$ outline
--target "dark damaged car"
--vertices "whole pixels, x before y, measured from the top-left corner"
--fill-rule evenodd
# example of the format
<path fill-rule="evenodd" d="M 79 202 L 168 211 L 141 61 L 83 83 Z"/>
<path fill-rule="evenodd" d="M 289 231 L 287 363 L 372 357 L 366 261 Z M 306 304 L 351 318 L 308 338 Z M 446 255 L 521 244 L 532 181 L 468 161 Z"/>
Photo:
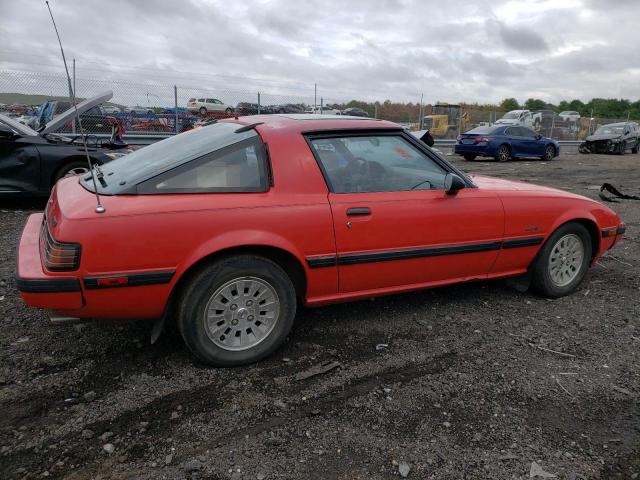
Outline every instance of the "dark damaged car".
<path fill-rule="evenodd" d="M 80 135 L 55 133 L 71 121 L 76 114 L 73 108 L 57 116 L 37 131 L 6 116 L 0 114 L 0 197 L 23 196 L 48 196 L 51 189 L 59 179 L 68 175 L 88 172 L 88 163 Z M 89 143 L 88 151 L 92 164 L 104 164 L 124 154 L 104 148 L 94 141 Z M 77 105 L 79 115 L 111 97 L 112 92 L 105 93 L 84 101 Z"/>
<path fill-rule="evenodd" d="M 580 145 L 579 149 L 581 153 L 613 153 L 623 155 L 628 149 L 633 153 L 638 153 L 640 144 L 640 128 L 636 122 L 620 122 L 601 126 Z"/>

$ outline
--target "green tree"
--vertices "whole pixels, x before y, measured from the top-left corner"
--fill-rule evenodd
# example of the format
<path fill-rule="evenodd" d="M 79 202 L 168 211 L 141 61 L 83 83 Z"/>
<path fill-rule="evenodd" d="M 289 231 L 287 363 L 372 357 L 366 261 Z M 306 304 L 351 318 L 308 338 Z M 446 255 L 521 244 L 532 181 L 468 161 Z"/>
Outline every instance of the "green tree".
<path fill-rule="evenodd" d="M 545 102 L 544 101 L 539 99 L 530 98 L 529 97 L 524 104 L 524 108 L 528 110 L 534 111 L 537 110 L 544 110 L 549 109 L 550 105 Z"/>
<path fill-rule="evenodd" d="M 515 98 L 505 98 L 500 104 L 500 109 L 507 111 L 520 109 L 520 106 L 518 102 Z"/>

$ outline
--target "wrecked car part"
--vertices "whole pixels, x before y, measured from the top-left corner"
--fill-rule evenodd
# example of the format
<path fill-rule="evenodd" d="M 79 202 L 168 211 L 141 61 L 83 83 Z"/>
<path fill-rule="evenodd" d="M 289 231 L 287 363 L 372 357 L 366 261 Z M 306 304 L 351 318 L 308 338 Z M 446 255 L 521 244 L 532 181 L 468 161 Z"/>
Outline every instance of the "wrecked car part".
<path fill-rule="evenodd" d="M 614 186 L 608 183 L 604 183 L 600 188 L 599 193 L 599 197 L 603 200 L 609 202 L 616 203 L 620 203 L 616 198 L 632 200 L 640 200 L 640 196 L 625 194 L 621 192 Z M 606 195 L 605 192 L 612 193 L 613 197 Z"/>

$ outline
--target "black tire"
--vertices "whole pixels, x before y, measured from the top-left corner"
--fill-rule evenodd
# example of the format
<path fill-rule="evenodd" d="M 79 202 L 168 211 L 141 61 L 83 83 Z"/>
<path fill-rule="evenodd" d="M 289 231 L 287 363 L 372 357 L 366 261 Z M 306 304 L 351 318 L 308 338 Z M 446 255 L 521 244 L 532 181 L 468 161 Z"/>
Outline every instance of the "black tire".
<path fill-rule="evenodd" d="M 541 159 L 545 161 L 551 161 L 554 159 L 555 155 L 555 147 L 552 145 L 548 145 L 545 149 L 545 151 Z"/>
<path fill-rule="evenodd" d="M 89 172 L 88 164 L 86 161 L 76 160 L 65 164 L 57 170 L 55 174 L 53 179 L 52 186 L 59 180 L 64 177 L 75 174 L 80 174 Z"/>
<path fill-rule="evenodd" d="M 547 240 L 539 252 L 531 266 L 531 283 L 532 287 L 537 293 L 550 298 L 558 298 L 569 294 L 573 292 L 583 280 L 588 270 L 592 257 L 592 239 L 586 227 L 579 223 L 575 222 L 570 222 L 558 228 Z M 567 285 L 560 285 L 552 279 L 551 274 L 550 258 L 555 248 L 559 241 L 568 235 L 573 235 L 582 241 L 583 255 L 582 260 L 578 268 L 574 270 L 576 274 Z"/>
<path fill-rule="evenodd" d="M 226 114 L 231 114 L 233 113 L 233 109 L 231 108 L 227 108 L 225 111 Z"/>
<path fill-rule="evenodd" d="M 201 115 L 205 115 L 207 113 L 207 109 L 204 107 L 200 107 L 199 112 Z"/>
<path fill-rule="evenodd" d="M 466 153 L 468 154 L 463 154 L 463 158 L 467 161 L 473 161 L 476 157 L 478 155 L 472 154 L 470 154 Z"/>
<path fill-rule="evenodd" d="M 206 364 L 223 367 L 236 366 L 252 363 L 268 356 L 284 342 L 293 325 L 297 305 L 295 290 L 290 278 L 279 265 L 263 257 L 251 255 L 240 255 L 223 259 L 207 266 L 198 272 L 189 282 L 180 298 L 178 306 L 178 325 L 186 345 L 196 357 Z M 252 277 L 269 284 L 276 293 L 279 304 L 279 311 L 273 327 L 260 342 L 244 350 L 229 350 L 218 345 L 210 338 L 205 325 L 205 311 L 214 293 L 222 286 L 236 278 Z"/>
<path fill-rule="evenodd" d="M 511 159 L 511 152 L 509 146 L 506 144 L 504 144 L 499 147 L 495 157 L 496 160 L 501 162 L 505 162 Z"/>
<path fill-rule="evenodd" d="M 616 152 L 620 155 L 624 155 L 627 148 L 626 145 L 626 141 L 624 140 L 620 142 L 618 152 Z"/>
<path fill-rule="evenodd" d="M 639 138 L 636 142 L 635 148 L 634 146 L 631 150 L 631 151 L 633 154 L 637 154 L 639 151 L 640 144 L 640 140 Z"/>

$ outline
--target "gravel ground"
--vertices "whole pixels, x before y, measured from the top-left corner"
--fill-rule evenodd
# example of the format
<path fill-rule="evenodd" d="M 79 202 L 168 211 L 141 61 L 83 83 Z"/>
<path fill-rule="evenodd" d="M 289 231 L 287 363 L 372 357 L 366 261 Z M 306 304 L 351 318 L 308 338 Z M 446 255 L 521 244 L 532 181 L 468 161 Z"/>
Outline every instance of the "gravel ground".
<path fill-rule="evenodd" d="M 13 277 L 17 239 L 28 214 L 43 207 L 43 202 L 3 202 L 0 206 L 0 456 L 0 478 L 135 479 L 384 479 L 402 476 L 419 479 L 524 479 L 535 475 L 538 467 L 563 479 L 640 478 L 640 255 L 640 202 L 626 201 L 611 205 L 628 224 L 626 238 L 600 262 L 575 294 L 553 301 L 513 290 L 501 282 L 475 283 L 354 303 L 301 311 L 289 341 L 270 359 L 246 368 L 210 369 L 195 364 L 176 333 L 167 333 L 154 345 L 149 344 L 149 323 L 93 323 L 55 327 L 48 324 L 45 313 L 25 308 L 17 295 Z M 467 162 L 450 156 L 463 170 L 552 185 L 597 199 L 597 186 L 607 180 L 630 193 L 640 193 L 640 155 L 610 156 L 565 155 L 552 162 Z M 328 360 L 340 362 L 340 368 L 305 380 L 296 380 L 296 374 Z"/>

